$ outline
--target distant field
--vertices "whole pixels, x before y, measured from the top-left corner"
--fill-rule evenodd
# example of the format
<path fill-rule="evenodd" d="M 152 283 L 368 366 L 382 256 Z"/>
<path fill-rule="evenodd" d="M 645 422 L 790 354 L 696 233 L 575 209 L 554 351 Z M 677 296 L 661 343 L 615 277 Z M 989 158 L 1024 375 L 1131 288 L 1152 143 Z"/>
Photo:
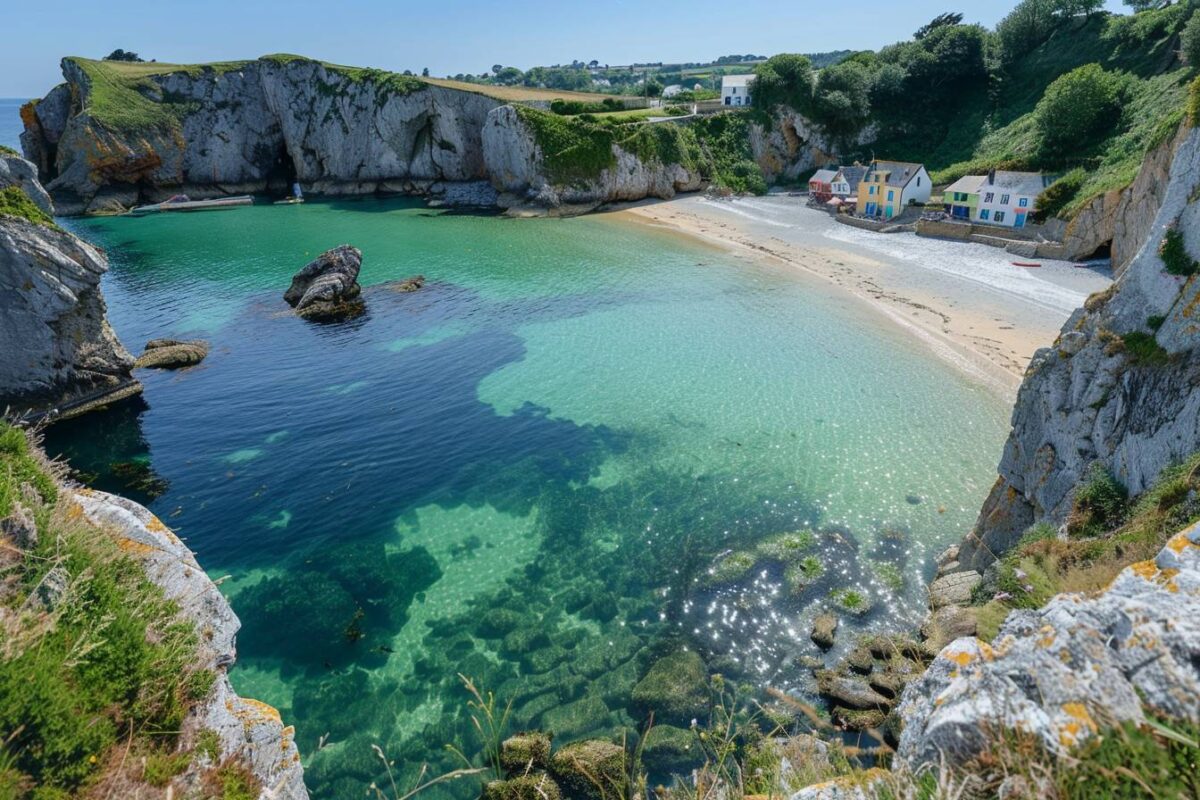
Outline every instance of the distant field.
<path fill-rule="evenodd" d="M 470 83 L 438 78 L 420 78 L 424 83 L 476 93 L 510 102 L 533 101 L 547 101 L 556 99 L 579 100 L 590 102 L 599 102 L 608 97 L 623 99 L 615 95 L 565 90 L 535 88 L 520 86 L 502 86 Z"/>

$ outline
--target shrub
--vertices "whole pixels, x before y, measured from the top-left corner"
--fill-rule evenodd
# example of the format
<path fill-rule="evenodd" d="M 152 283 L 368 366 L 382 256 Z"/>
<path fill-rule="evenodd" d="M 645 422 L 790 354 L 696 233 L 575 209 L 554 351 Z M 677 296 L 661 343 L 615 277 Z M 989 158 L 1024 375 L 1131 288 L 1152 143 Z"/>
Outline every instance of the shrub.
<path fill-rule="evenodd" d="M 1087 172 L 1081 168 L 1076 168 L 1059 178 L 1042 192 L 1035 201 L 1035 216 L 1038 221 L 1044 221 L 1056 216 L 1075 198 L 1087 179 Z"/>
<path fill-rule="evenodd" d="M 1076 489 L 1071 513 L 1067 523 L 1068 533 L 1073 536 L 1094 536 L 1116 527 L 1120 522 L 1125 511 L 1128 492 L 1124 485 L 1117 481 L 1103 465 L 1096 461 L 1088 470 L 1083 481 Z"/>
<path fill-rule="evenodd" d="M 1169 356 L 1166 350 L 1159 345 L 1154 335 L 1141 331 L 1134 331 L 1124 334 L 1121 338 L 1125 350 L 1130 356 L 1135 364 L 1155 366 L 1162 365 L 1168 362 Z"/>
<path fill-rule="evenodd" d="M 1087 64 L 1063 75 L 1050 84 L 1035 109 L 1034 116 L 1041 150 L 1047 158 L 1061 159 L 1096 141 L 1111 130 L 1120 115 L 1120 99 L 1122 83 L 1118 76 L 1105 70 L 1098 64 Z"/>
<path fill-rule="evenodd" d="M 19 186 L 10 186 L 0 190 L 0 217 L 8 216 L 20 218 L 48 228 L 60 230 L 52 218 L 39 208 Z"/>
<path fill-rule="evenodd" d="M 1159 254 L 1164 264 L 1164 268 L 1170 275 L 1189 276 L 1195 274 L 1200 268 L 1200 264 L 1187 251 L 1183 234 L 1178 229 L 1172 228 L 1166 232 L 1159 249 Z"/>
<path fill-rule="evenodd" d="M 1181 53 L 1188 64 L 1194 67 L 1200 67 L 1200 12 L 1193 13 L 1180 34 Z"/>

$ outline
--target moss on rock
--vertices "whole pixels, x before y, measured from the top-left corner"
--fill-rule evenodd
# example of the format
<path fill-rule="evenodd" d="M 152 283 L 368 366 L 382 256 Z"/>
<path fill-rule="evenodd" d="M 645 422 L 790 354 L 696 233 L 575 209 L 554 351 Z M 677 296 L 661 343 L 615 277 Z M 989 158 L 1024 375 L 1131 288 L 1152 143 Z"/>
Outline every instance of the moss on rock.
<path fill-rule="evenodd" d="M 551 735 L 538 731 L 532 731 L 516 734 L 502 742 L 500 756 L 501 766 L 509 776 L 519 775 L 546 769 L 549 764 L 551 748 Z"/>
<path fill-rule="evenodd" d="M 561 789 L 552 777 L 542 772 L 519 776 L 506 780 L 489 782 L 483 787 L 482 800 L 561 800 L 562 794 Z"/>
<path fill-rule="evenodd" d="M 626 755 L 623 748 L 610 742 L 601 740 L 587 740 L 567 745 L 555 753 L 551 761 L 552 772 L 571 795 L 592 800 L 625 796 L 624 790 L 626 781 Z"/>
<path fill-rule="evenodd" d="M 704 662 L 694 651 L 680 650 L 655 662 L 642 680 L 634 687 L 631 697 L 633 706 L 640 715 L 655 714 L 655 718 L 665 723 L 689 724 L 691 719 L 702 717 L 707 714 L 709 702 L 708 677 Z"/>
<path fill-rule="evenodd" d="M 655 725 L 645 736 L 643 743 L 643 758 L 650 768 L 656 771 L 675 772 L 686 772 L 701 765 L 704 760 L 704 754 L 692 731 L 679 727 L 668 725 Z"/>

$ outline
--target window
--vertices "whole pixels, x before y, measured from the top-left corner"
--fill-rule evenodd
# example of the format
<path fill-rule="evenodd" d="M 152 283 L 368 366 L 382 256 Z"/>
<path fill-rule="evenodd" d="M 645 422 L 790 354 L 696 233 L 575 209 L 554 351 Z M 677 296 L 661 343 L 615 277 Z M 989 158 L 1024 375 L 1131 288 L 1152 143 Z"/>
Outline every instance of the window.
<path fill-rule="evenodd" d="M 1001 198 L 1000 205 L 1008 205 L 1010 201 L 1010 195 L 1004 194 Z"/>
<path fill-rule="evenodd" d="M 979 212 L 979 216 L 980 220 L 984 221 L 988 221 L 990 212 L 986 209 L 984 209 Z"/>
<path fill-rule="evenodd" d="M 869 195 L 874 195 L 876 190 L 876 186 L 870 186 L 869 189 Z"/>
<path fill-rule="evenodd" d="M 917 185 L 918 187 L 921 186 L 921 178 L 919 175 L 917 178 Z"/>
<path fill-rule="evenodd" d="M 890 202 L 894 200 L 894 191 L 890 190 L 889 189 L 887 196 L 888 201 Z"/>
<path fill-rule="evenodd" d="M 738 93 L 737 92 L 737 87 L 732 87 L 731 89 L 731 93 L 734 94 Z"/>
<path fill-rule="evenodd" d="M 1029 198 L 1023 197 L 1019 199 L 1019 206 L 1022 208 L 1027 208 L 1029 203 Z"/>
<path fill-rule="evenodd" d="M 994 193 L 987 193 L 985 197 L 985 201 L 983 202 L 989 203 L 993 202 L 994 197 Z"/>
<path fill-rule="evenodd" d="M 1005 212 L 1001 211 L 997 211 L 994 218 L 994 222 L 1000 223 L 1004 222 L 1005 218 Z"/>

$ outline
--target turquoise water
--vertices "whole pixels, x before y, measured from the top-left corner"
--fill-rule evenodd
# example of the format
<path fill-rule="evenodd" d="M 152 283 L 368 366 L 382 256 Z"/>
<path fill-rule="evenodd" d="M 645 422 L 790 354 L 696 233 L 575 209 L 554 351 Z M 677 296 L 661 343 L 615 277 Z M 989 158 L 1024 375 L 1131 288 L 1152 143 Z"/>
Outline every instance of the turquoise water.
<path fill-rule="evenodd" d="M 278 706 L 297 731 L 315 798 L 356 796 L 381 775 L 370 745 L 377 742 L 408 775 L 452 741 L 470 745 L 458 672 L 514 702 L 514 728 L 554 726 L 561 740 L 637 728 L 644 721 L 629 692 L 657 657 L 683 646 L 700 652 L 711 669 L 758 688 L 812 689 L 796 659 L 819 654 L 808 639 L 809 621 L 835 590 L 854 586 L 874 603 L 870 612 L 844 620 L 843 647 L 857 628 L 899 628 L 919 620 L 931 556 L 967 529 L 992 482 L 1008 409 L 856 304 L 790 271 L 748 263 L 684 239 L 607 216 L 570 220 L 515 220 L 432 211 L 412 202 L 348 201 L 188 215 L 72 221 L 78 232 L 106 248 L 113 265 L 104 285 L 114 327 L 131 350 L 157 336 L 206 337 L 213 350 L 202 366 L 183 372 L 146 372 L 144 399 L 52 428 L 47 444 L 96 485 L 139 497 L 180 533 L 230 598 L 244 625 L 233 681 L 238 690 Z M 293 272 L 318 253 L 346 241 L 363 249 L 366 315 L 343 324 L 311 325 L 292 316 L 280 298 Z M 783 563 L 765 557 L 739 572 L 729 559 L 780 533 L 814 530 L 804 547 L 822 566 L 821 578 L 801 587 L 789 584 Z M 397 294 L 386 283 L 420 272 L 430 281 L 420 293 Z"/>

